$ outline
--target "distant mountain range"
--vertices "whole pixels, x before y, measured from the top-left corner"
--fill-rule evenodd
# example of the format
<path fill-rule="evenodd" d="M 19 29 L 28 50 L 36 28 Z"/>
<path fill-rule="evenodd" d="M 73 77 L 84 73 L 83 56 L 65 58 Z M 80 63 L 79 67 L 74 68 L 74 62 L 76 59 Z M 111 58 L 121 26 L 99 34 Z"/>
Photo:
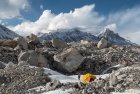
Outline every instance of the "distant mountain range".
<path fill-rule="evenodd" d="M 91 40 L 89 41 L 95 40 L 95 41 L 99 39 L 95 36 L 89 33 L 80 31 L 78 28 L 73 28 L 75 29 L 59 29 L 55 31 L 48 33 L 42 33 L 38 34 L 38 37 L 42 40 L 52 40 L 54 38 L 58 38 L 64 41 L 69 42 L 75 41 L 86 40 Z"/>
<path fill-rule="evenodd" d="M 12 39 L 19 36 L 19 35 L 5 27 L 5 26 L 0 25 L 0 39 Z"/>
<path fill-rule="evenodd" d="M 52 40 L 54 38 L 58 38 L 64 41 L 69 42 L 75 41 L 86 40 L 94 41 L 98 41 L 102 38 L 104 38 L 110 42 L 110 43 L 120 45 L 135 45 L 135 44 L 128 40 L 127 40 L 120 36 L 116 33 L 113 31 L 109 29 L 108 28 L 101 32 L 96 36 L 90 33 L 80 31 L 78 28 L 73 28 L 75 29 L 62 29 L 56 30 L 52 32 L 48 33 L 42 33 L 38 34 L 38 37 L 42 40 Z"/>
<path fill-rule="evenodd" d="M 96 36 L 90 33 L 84 32 L 83 32 L 78 28 L 74 28 L 72 29 L 63 29 L 53 30 L 52 32 L 48 33 L 40 33 L 37 35 L 40 40 L 52 40 L 54 38 L 58 38 L 66 42 L 80 41 L 83 40 L 94 41 L 98 41 L 102 38 L 104 38 L 110 42 L 110 43 L 120 45 L 137 45 L 133 43 L 132 42 L 127 40 L 120 36 L 116 33 L 113 31 L 109 29 L 108 28 L 101 32 Z M 19 35 L 5 27 L 1 25 L 0 26 L 0 39 L 12 39 L 19 36 Z"/>

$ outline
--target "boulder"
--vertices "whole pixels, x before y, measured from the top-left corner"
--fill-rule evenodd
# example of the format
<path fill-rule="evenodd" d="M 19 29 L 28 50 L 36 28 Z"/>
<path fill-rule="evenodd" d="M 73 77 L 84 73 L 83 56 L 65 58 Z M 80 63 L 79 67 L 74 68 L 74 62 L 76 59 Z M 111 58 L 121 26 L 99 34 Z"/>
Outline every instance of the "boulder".
<path fill-rule="evenodd" d="M 14 49 L 15 51 L 19 51 L 20 52 L 21 51 L 23 47 L 21 45 L 17 45 Z"/>
<path fill-rule="evenodd" d="M 29 49 L 28 48 L 28 44 L 26 40 L 22 37 L 18 37 L 14 39 L 16 42 L 17 40 L 17 42 L 19 46 L 17 47 L 20 47 L 25 50 Z"/>
<path fill-rule="evenodd" d="M 42 44 L 47 47 L 50 48 L 54 47 L 52 46 L 52 42 L 51 41 L 43 40 Z"/>
<path fill-rule="evenodd" d="M 14 69 L 16 66 L 17 65 L 12 62 L 10 62 L 6 65 L 5 69 L 9 69 L 8 70 L 10 69 Z"/>
<path fill-rule="evenodd" d="M 108 43 L 106 39 L 103 38 L 98 42 L 97 47 L 101 49 L 103 48 L 106 48 L 108 45 Z"/>
<path fill-rule="evenodd" d="M 42 54 L 39 54 L 38 57 L 38 66 L 47 66 L 48 61 L 47 60 Z"/>
<path fill-rule="evenodd" d="M 28 66 L 29 64 L 25 61 L 20 61 L 19 63 L 18 61 L 18 66 Z"/>
<path fill-rule="evenodd" d="M 91 43 L 89 41 L 85 40 L 81 40 L 81 44 L 85 44 L 84 45 Z"/>
<path fill-rule="evenodd" d="M 7 82 L 6 79 L 6 77 L 1 77 L 0 75 L 0 85 L 1 85 Z"/>
<path fill-rule="evenodd" d="M 57 38 L 53 39 L 52 42 L 53 47 L 60 49 L 61 47 L 62 49 L 67 47 L 68 46 L 67 43 L 66 43 L 63 41 Z"/>
<path fill-rule="evenodd" d="M 6 40 L 2 42 L 0 46 L 8 47 L 15 48 L 16 47 L 18 43 L 14 40 Z"/>
<path fill-rule="evenodd" d="M 31 43 L 35 45 L 39 43 L 40 43 L 40 42 L 37 36 L 33 34 L 29 35 L 31 36 L 27 36 L 27 39 L 28 43 Z"/>
<path fill-rule="evenodd" d="M 46 86 L 46 91 L 48 91 L 53 90 L 57 88 L 61 85 L 60 81 L 56 80 L 54 80 L 52 81 L 47 83 Z"/>
<path fill-rule="evenodd" d="M 62 52 L 56 55 L 54 55 L 54 60 L 57 61 L 58 66 L 58 70 L 59 68 L 60 70 L 63 69 L 69 72 L 73 72 L 74 71 L 80 66 L 84 59 L 82 55 L 75 49 L 73 48 L 68 48 L 70 49 L 66 49 Z"/>
<path fill-rule="evenodd" d="M 33 66 L 46 67 L 48 61 L 47 60 L 41 53 L 36 53 L 36 52 L 32 50 L 33 51 L 21 52 L 19 55 L 18 62 L 24 61 L 28 63 Z"/>
<path fill-rule="evenodd" d="M 111 87 L 112 87 L 118 83 L 118 81 L 117 77 L 114 73 L 114 71 L 110 74 L 109 79 L 109 83 Z"/>
<path fill-rule="evenodd" d="M 35 50 L 35 48 L 39 48 L 37 47 L 41 45 L 39 45 L 40 43 L 40 42 L 37 36 L 33 34 L 31 34 L 31 35 L 26 37 L 26 39 L 28 43 L 28 48 L 31 50 Z"/>
<path fill-rule="evenodd" d="M 4 69 L 6 66 L 3 62 L 0 61 L 0 69 Z"/>

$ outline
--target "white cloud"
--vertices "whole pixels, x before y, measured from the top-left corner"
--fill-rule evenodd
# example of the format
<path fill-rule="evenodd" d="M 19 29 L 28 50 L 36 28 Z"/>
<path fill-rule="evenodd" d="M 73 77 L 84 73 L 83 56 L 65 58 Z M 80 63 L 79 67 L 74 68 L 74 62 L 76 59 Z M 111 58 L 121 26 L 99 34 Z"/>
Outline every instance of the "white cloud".
<path fill-rule="evenodd" d="M 132 42 L 139 43 L 140 45 L 139 39 L 140 41 L 140 35 L 139 37 L 140 33 L 140 7 L 136 6 L 138 7 L 133 7 L 133 8 L 120 11 L 110 14 L 108 18 L 107 19 L 106 24 L 115 23 L 117 26 L 117 33 L 118 31 L 120 35 L 132 41 Z"/>
<path fill-rule="evenodd" d="M 31 33 L 32 33 L 36 34 L 40 32 L 44 32 L 47 33 L 49 29 L 50 30 L 53 30 L 63 28 L 69 28 L 80 27 L 84 28 L 91 27 L 96 27 L 91 29 L 93 32 L 97 30 L 95 28 L 99 25 L 100 25 L 103 20 L 105 19 L 104 16 L 101 16 L 96 12 L 94 10 L 95 5 L 93 4 L 91 5 L 87 5 L 81 8 L 77 8 L 73 11 L 71 11 L 68 13 L 61 13 L 57 15 L 53 14 L 50 10 L 45 10 L 38 20 L 34 22 L 29 22 L 31 21 L 26 22 L 22 22 L 24 23 L 18 25 L 13 28 L 14 31 L 18 31 L 18 33 L 24 35 L 22 34 L 27 35 Z"/>
<path fill-rule="evenodd" d="M 116 24 L 112 23 L 114 24 L 110 24 L 104 27 L 104 29 L 108 28 L 113 31 L 115 32 L 117 29 L 117 28 Z"/>
<path fill-rule="evenodd" d="M 135 43 L 140 44 L 140 40 L 139 42 L 140 38 L 140 31 L 132 33 L 129 33 L 124 35 L 125 38 L 129 40 L 130 40 Z"/>
<path fill-rule="evenodd" d="M 125 10 L 110 14 L 107 20 L 108 25 L 110 23 L 115 23 L 116 24 L 118 28 L 118 32 L 123 33 L 128 32 L 126 33 L 131 32 L 136 32 L 140 30 L 139 26 L 140 24 L 140 7 L 136 7 L 129 9 Z"/>
<path fill-rule="evenodd" d="M 42 9 L 43 11 L 44 7 L 43 5 L 42 5 L 40 5 L 40 9 Z"/>
<path fill-rule="evenodd" d="M 140 23 L 140 7 L 134 7 L 130 9 L 123 10 L 112 13 L 106 16 L 99 15 L 99 13 L 98 12 L 94 10 L 95 5 L 93 3 L 92 5 L 88 5 L 84 6 L 81 8 L 77 8 L 73 11 L 71 11 L 68 13 L 61 13 L 57 15 L 52 13 L 50 10 L 45 10 L 38 20 L 34 21 L 36 22 L 27 21 L 20 24 L 12 28 L 13 30 L 18 32 L 21 35 L 27 35 L 31 33 L 38 34 L 36 33 L 42 32 L 46 33 L 50 31 L 48 30 L 53 30 L 61 28 L 68 28 L 81 27 L 85 29 L 85 31 L 92 32 L 90 33 L 95 33 L 101 31 L 104 27 L 106 28 L 110 28 L 113 30 L 114 30 L 120 34 L 120 35 L 126 37 L 127 39 L 129 35 L 130 40 L 132 39 L 133 42 L 139 43 L 140 37 L 137 35 L 140 34 L 140 27 L 139 29 Z"/>
<path fill-rule="evenodd" d="M 32 33 L 36 34 L 40 32 L 45 32 L 43 33 L 47 32 L 49 23 L 50 23 L 55 16 L 56 15 L 52 14 L 50 10 L 45 10 L 38 20 L 34 22 L 28 21 L 26 21 L 14 27 L 10 27 L 13 31 L 17 31 L 17 33 L 23 36 L 24 36 L 28 35 Z"/>
<path fill-rule="evenodd" d="M 83 27 L 83 28 L 96 26 L 105 19 L 103 18 L 105 17 L 98 15 L 98 13 L 94 11 L 94 9 L 95 5 L 88 5 L 81 8 L 78 8 L 73 11 L 71 11 L 68 13 L 60 13 L 59 15 L 55 16 L 55 17 L 50 23 L 48 27 L 48 29 L 53 30 L 51 29 L 64 28 L 70 28 L 79 27 Z"/>
<path fill-rule="evenodd" d="M 28 0 L 0 0 L 0 19 L 6 19 L 13 18 L 19 16 L 20 16 L 20 11 L 24 9 L 28 6 L 29 6 Z"/>

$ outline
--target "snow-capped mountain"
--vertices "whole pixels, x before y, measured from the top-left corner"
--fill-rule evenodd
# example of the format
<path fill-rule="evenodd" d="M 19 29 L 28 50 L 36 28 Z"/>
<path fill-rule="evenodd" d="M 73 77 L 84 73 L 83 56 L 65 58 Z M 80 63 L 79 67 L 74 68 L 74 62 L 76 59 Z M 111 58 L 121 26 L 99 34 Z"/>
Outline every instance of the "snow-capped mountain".
<path fill-rule="evenodd" d="M 19 36 L 19 35 L 5 27 L 1 25 L 0 26 L 0 39 L 12 39 L 18 36 Z"/>
<path fill-rule="evenodd" d="M 105 30 L 103 31 L 98 34 L 98 38 L 100 39 L 103 38 L 107 39 L 110 43 L 114 44 L 123 45 L 135 45 L 135 44 L 131 42 L 128 40 L 127 40 L 120 36 L 118 35 L 120 34 L 116 33 L 108 28 L 105 28 L 107 29 L 103 29 Z"/>
<path fill-rule="evenodd" d="M 54 38 L 58 38 L 64 41 L 69 42 L 75 41 L 86 40 L 94 40 L 95 41 L 99 39 L 95 36 L 89 33 L 80 31 L 78 28 L 73 28 L 75 29 L 59 29 L 55 31 L 48 33 L 42 33 L 38 34 L 38 37 L 42 40 L 50 40 Z"/>

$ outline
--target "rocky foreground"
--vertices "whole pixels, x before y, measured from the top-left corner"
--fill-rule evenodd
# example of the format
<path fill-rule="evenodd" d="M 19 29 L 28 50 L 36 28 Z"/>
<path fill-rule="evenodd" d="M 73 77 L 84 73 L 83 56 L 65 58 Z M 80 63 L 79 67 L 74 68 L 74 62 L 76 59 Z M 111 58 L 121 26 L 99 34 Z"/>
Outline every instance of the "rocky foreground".
<path fill-rule="evenodd" d="M 40 42 L 36 35 L 31 35 L 26 38 L 18 37 L 13 40 L 0 40 L 0 94 L 39 94 L 45 92 L 60 89 L 66 90 L 67 89 L 72 89 L 69 94 L 109 94 L 112 92 L 123 92 L 129 89 L 135 89 L 140 90 L 140 47 L 136 46 L 128 45 L 111 45 L 106 39 L 102 38 L 99 42 L 89 41 L 74 42 L 66 43 L 58 39 L 54 39 L 51 41 L 44 41 Z M 73 75 L 82 75 L 87 73 L 91 73 L 95 75 L 110 74 L 105 78 L 98 78 L 88 84 L 83 84 L 79 79 L 79 82 L 69 83 L 62 83 L 58 80 L 52 80 L 50 77 L 49 71 L 46 75 L 44 67 L 68 76 Z M 37 91 L 31 89 L 39 86 L 45 86 L 45 90 L 41 90 Z"/>

